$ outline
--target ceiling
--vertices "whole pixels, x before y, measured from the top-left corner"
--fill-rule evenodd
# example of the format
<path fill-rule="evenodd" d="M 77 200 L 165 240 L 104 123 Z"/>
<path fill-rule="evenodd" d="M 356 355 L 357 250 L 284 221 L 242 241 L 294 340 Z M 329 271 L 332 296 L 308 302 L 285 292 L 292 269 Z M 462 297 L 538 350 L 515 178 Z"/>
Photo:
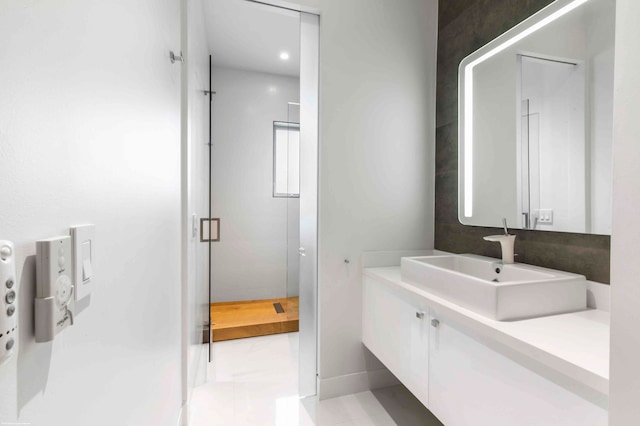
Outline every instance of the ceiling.
<path fill-rule="evenodd" d="M 205 20 L 209 48 L 212 53 L 213 65 L 291 76 L 299 77 L 300 23 L 299 13 L 275 7 L 255 3 L 245 0 L 205 0 L 204 5 Z M 285 61 L 279 58 L 282 52 L 287 52 L 290 57 Z"/>

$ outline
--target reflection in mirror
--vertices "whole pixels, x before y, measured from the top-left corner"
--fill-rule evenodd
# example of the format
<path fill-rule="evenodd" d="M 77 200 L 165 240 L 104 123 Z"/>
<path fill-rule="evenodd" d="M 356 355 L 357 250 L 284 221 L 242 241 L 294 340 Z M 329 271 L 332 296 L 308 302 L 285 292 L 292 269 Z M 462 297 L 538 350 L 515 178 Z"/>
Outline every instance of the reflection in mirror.
<path fill-rule="evenodd" d="M 559 0 L 464 59 L 460 65 L 459 180 L 459 220 L 466 225 L 499 226 L 501 218 L 506 217 L 512 228 L 582 233 L 611 234 L 611 161 L 615 0 Z"/>

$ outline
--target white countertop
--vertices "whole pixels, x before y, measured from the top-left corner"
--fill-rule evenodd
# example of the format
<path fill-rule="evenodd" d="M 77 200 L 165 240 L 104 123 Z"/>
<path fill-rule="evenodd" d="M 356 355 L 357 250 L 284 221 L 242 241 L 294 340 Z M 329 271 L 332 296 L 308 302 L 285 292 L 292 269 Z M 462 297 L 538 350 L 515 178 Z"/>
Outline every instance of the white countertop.
<path fill-rule="evenodd" d="M 388 267 L 364 268 L 364 275 L 423 297 L 430 308 L 478 335 L 494 342 L 566 376 L 604 395 L 608 395 L 609 383 L 609 312 L 592 309 L 579 312 L 508 322 L 489 319 L 415 286 L 401 281 L 400 266 Z"/>

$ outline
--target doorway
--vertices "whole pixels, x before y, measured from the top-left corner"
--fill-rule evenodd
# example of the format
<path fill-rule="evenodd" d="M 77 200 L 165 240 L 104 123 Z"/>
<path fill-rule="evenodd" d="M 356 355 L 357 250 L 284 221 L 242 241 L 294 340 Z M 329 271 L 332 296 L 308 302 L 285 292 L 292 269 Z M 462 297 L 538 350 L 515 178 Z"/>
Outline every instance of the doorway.
<path fill-rule="evenodd" d="M 295 369 L 296 392 L 292 397 L 316 395 L 317 347 L 317 245 L 318 103 L 319 20 L 317 15 L 246 0 L 216 0 L 202 3 L 206 40 L 211 56 L 211 110 L 210 211 L 205 240 L 210 248 L 210 352 L 212 364 L 209 381 L 220 380 L 223 386 L 233 373 L 224 367 L 230 351 L 267 341 L 264 336 L 276 336 L 282 353 L 282 341 L 291 347 L 292 361 L 287 370 Z"/>
<path fill-rule="evenodd" d="M 587 152 L 585 132 L 585 66 L 578 61 L 533 56 L 521 54 L 517 56 L 519 86 L 515 92 L 519 110 L 518 179 L 520 183 L 518 195 L 523 229 L 549 230 L 563 229 L 573 232 L 588 232 L 587 197 L 587 179 L 585 165 Z"/>
<path fill-rule="evenodd" d="M 280 333 L 298 331 L 298 256 L 289 256 L 293 246 L 299 247 L 299 151 L 293 139 L 299 140 L 299 114 L 291 117 L 289 105 L 299 104 L 300 82 L 299 54 L 300 50 L 299 13 L 245 1 L 231 0 L 219 0 L 204 4 L 209 47 L 213 54 L 212 80 L 215 93 L 212 103 L 211 209 L 213 217 L 220 218 L 221 234 L 211 247 L 211 326 L 213 342 Z"/>

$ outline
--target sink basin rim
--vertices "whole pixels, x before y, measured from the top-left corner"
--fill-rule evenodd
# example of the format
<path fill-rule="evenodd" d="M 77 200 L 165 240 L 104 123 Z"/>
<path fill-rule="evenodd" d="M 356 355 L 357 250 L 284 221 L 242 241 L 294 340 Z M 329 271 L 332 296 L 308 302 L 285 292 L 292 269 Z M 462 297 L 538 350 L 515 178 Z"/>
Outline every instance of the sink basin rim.
<path fill-rule="evenodd" d="M 528 283 L 556 282 L 560 281 L 576 279 L 586 279 L 583 275 L 576 274 L 568 272 L 552 270 L 538 266 L 520 263 L 508 264 L 504 264 L 498 259 L 472 254 L 448 254 L 442 255 L 405 257 L 407 260 L 421 264 L 428 268 L 432 268 L 438 271 L 477 281 L 485 285 L 491 285 L 497 287 L 505 287 L 511 285 L 522 285 Z M 468 259 L 473 261 L 486 263 L 487 268 L 492 268 L 495 264 L 499 264 L 503 270 L 522 270 L 529 274 L 539 274 L 540 278 L 524 278 L 516 280 L 494 281 L 461 271 L 432 263 L 427 260 L 442 258 L 456 259 Z"/>

